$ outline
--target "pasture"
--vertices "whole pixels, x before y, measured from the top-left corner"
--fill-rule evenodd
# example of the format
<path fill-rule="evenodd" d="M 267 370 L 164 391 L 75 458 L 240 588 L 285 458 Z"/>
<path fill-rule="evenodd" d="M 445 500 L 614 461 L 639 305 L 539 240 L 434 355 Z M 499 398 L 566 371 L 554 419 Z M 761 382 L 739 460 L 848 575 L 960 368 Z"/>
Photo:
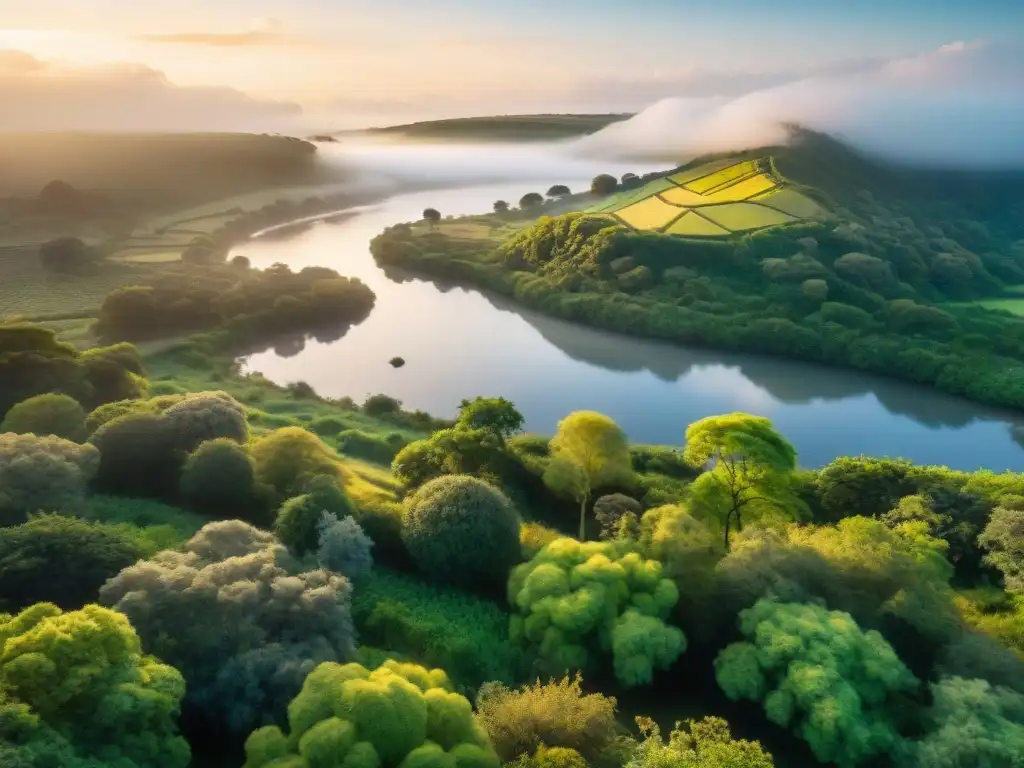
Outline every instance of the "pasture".
<path fill-rule="evenodd" d="M 634 230 L 658 232 L 686 237 L 721 237 L 776 226 L 823 215 L 824 211 L 814 201 L 786 185 L 785 180 L 777 174 L 770 157 L 741 161 L 717 160 L 654 180 L 638 189 L 619 192 L 587 208 L 588 213 L 611 215 Z"/>

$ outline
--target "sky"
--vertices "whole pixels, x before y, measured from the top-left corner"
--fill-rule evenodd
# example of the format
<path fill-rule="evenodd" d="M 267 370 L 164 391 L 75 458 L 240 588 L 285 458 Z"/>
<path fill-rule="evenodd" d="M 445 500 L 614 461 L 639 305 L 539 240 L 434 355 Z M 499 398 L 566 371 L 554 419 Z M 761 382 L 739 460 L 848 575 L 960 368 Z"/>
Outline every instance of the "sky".
<path fill-rule="evenodd" d="M 170 128 L 251 126 L 261 128 L 293 122 L 326 129 L 436 117 L 545 111 L 637 111 L 666 97 L 730 97 L 811 77 L 855 73 L 888 61 L 909 59 L 955 44 L 1024 45 L 1024 0 L 515 0 L 431 0 L 91 0 L 0 0 L 0 101 L 5 127 L 143 128 L 157 122 Z"/>

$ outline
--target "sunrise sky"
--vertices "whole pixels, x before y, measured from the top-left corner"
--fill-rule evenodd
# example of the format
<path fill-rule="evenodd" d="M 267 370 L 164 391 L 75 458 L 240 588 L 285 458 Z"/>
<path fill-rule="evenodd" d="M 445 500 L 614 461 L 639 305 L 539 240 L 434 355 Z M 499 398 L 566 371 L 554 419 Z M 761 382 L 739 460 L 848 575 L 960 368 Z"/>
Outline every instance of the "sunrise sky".
<path fill-rule="evenodd" d="M 425 117 L 501 112 L 637 110 L 665 96 L 731 96 L 821 73 L 849 72 L 963 43 L 1015 45 L 1024 37 L 1024 0 L 699 0 L 517 0 L 511 3 L 488 0 L 290 0 L 0 0 L 0 99 L 5 121 L 39 128 L 56 119 L 110 122 L 132 103 L 183 127 L 200 112 L 222 119 L 273 121 L 298 118 L 329 127 Z"/>

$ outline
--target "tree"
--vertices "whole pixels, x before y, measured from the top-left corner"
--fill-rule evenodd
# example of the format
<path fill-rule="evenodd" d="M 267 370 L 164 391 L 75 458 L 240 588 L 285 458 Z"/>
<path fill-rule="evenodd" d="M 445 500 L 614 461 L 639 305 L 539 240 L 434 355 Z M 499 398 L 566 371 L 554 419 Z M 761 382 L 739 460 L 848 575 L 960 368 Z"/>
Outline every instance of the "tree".
<path fill-rule="evenodd" d="M 109 493 L 150 497 L 171 497 L 179 487 L 181 472 L 187 453 L 180 448 L 180 442 L 169 419 L 163 413 L 135 412 L 116 418 L 99 427 L 89 440 L 99 451 L 100 459 L 95 485 L 102 491 Z"/>
<path fill-rule="evenodd" d="M 616 718 L 616 700 L 599 693 L 583 693 L 581 674 L 543 683 L 539 681 L 518 689 L 511 689 L 502 684 L 488 683 L 481 688 L 477 701 L 478 717 L 503 763 L 508 764 L 524 756 L 532 756 L 543 746 L 571 749 L 583 756 L 589 765 L 599 768 L 615 768 L 621 765 L 621 736 L 623 729 Z"/>
<path fill-rule="evenodd" d="M 508 202 L 504 200 L 496 200 L 493 205 L 493 209 L 496 214 L 503 215 L 508 213 L 510 207 Z"/>
<path fill-rule="evenodd" d="M 732 527 L 741 532 L 745 513 L 761 516 L 773 512 L 787 514 L 799 504 L 790 485 L 791 476 L 796 467 L 796 453 L 791 444 L 775 431 L 770 420 L 742 413 L 708 417 L 693 423 L 687 428 L 684 458 L 691 467 L 707 469 L 691 486 L 692 504 L 714 516 L 722 525 L 725 550 L 729 548 Z"/>
<path fill-rule="evenodd" d="M 821 606 L 762 599 L 752 608 L 740 612 L 740 630 L 748 640 L 727 646 L 714 660 L 717 682 L 730 700 L 762 700 L 769 721 L 796 731 L 810 746 L 818 760 L 847 768 L 894 749 L 900 738 L 885 704 L 895 695 L 913 692 L 919 684 L 878 631 L 862 631 L 849 614 L 827 610 Z"/>
<path fill-rule="evenodd" d="M 355 654 L 355 635 L 350 612 L 351 584 L 345 577 L 322 570 L 305 570 L 271 534 L 234 519 L 207 524 L 179 550 L 167 550 L 123 570 L 100 589 L 100 600 L 129 617 L 149 652 L 156 654 L 182 671 L 188 686 L 186 704 L 195 713 L 235 733 L 245 733 L 262 723 L 282 719 L 288 701 L 296 694 L 307 674 L 321 661 L 349 661 Z"/>
<path fill-rule="evenodd" d="M 638 717 L 636 721 L 643 738 L 624 768 L 753 768 L 773 768 L 774 764 L 771 755 L 765 752 L 758 741 L 733 740 L 727 721 L 716 717 L 706 717 L 699 721 L 688 720 L 684 723 L 677 722 L 666 743 L 662 737 L 659 726 L 650 718 Z"/>
<path fill-rule="evenodd" d="M 245 448 L 229 438 L 220 438 L 204 442 L 190 455 L 183 468 L 180 487 L 184 498 L 190 506 L 209 515 L 224 518 L 232 517 L 247 518 L 253 523 L 262 524 L 267 522 L 263 504 L 256 498 L 255 463 Z"/>
<path fill-rule="evenodd" d="M 541 194 L 535 192 L 531 192 L 522 196 L 519 202 L 520 208 L 526 211 L 540 206 L 545 200 Z"/>
<path fill-rule="evenodd" d="M 590 188 L 591 194 L 595 196 L 606 196 L 615 192 L 618 186 L 618 182 L 614 176 L 607 174 L 600 174 L 592 180 Z"/>
<path fill-rule="evenodd" d="M 586 668 L 594 659 L 594 653 L 610 653 L 617 679 L 628 688 L 652 682 L 654 669 L 667 669 L 686 648 L 686 639 L 680 630 L 664 623 L 680 596 L 674 581 L 663 577 L 661 563 L 643 558 L 622 543 L 585 543 L 562 537 L 545 546 L 535 557 L 513 569 L 508 588 L 509 599 L 516 611 L 510 624 L 513 639 L 526 644 L 537 654 L 540 666 L 548 673 L 557 674 Z"/>
<path fill-rule="evenodd" d="M 6 433 L 0 435 L 0 524 L 23 523 L 28 515 L 39 511 L 75 513 L 83 504 L 88 483 L 96 473 L 100 462 L 100 453 L 91 445 L 81 445 L 55 437 L 44 437 Z"/>
<path fill-rule="evenodd" d="M 179 402 L 164 410 L 169 426 L 175 434 L 180 448 L 189 453 L 196 449 L 201 443 L 222 438 L 241 443 L 247 442 L 249 433 L 245 407 L 225 392 L 204 392 L 189 395 Z"/>
<path fill-rule="evenodd" d="M 571 190 L 568 186 L 560 184 L 551 186 L 547 192 L 547 196 L 553 198 L 565 197 L 571 194 Z"/>
<path fill-rule="evenodd" d="M 544 475 L 545 484 L 554 492 L 573 498 L 580 504 L 580 541 L 585 540 L 586 508 L 592 492 L 596 489 L 617 484 L 630 484 L 633 479 L 632 465 L 626 435 L 610 417 L 591 411 L 579 411 L 571 414 L 559 422 L 556 435 L 550 443 L 552 458 Z"/>
<path fill-rule="evenodd" d="M 312 479 L 306 487 L 307 492 L 287 500 L 281 505 L 274 523 L 274 532 L 282 543 L 295 555 L 302 556 L 316 550 L 319 544 L 319 528 L 324 512 L 341 521 L 352 516 L 355 506 L 345 490 L 335 479 L 329 476 L 319 476 Z"/>
<path fill-rule="evenodd" d="M 189 744 L 177 733 L 176 719 L 186 685 L 178 671 L 145 653 L 126 615 L 93 604 L 66 614 L 52 604 L 39 603 L 14 616 L 0 614 L 0 744 L 19 747 L 26 760 L 12 765 L 92 766 L 115 765 L 124 768 L 186 768 L 190 762 Z M 36 763 L 41 753 L 49 758 Z"/>
<path fill-rule="evenodd" d="M 514 404 L 502 397 L 492 398 L 478 397 L 473 400 L 461 400 L 457 424 L 472 429 L 488 429 L 504 440 L 521 431 L 525 420 L 522 414 L 515 408 Z"/>
<path fill-rule="evenodd" d="M 30 433 L 39 436 L 53 436 L 80 443 L 87 437 L 85 424 L 86 414 L 79 402 L 66 395 L 53 393 L 35 396 L 15 405 L 4 418 L 0 429 L 0 433 L 10 432 L 23 434 Z"/>
<path fill-rule="evenodd" d="M 61 238 L 43 243 L 39 249 L 39 258 L 43 268 L 55 272 L 71 272 L 84 266 L 98 261 L 100 257 L 98 250 L 86 244 L 78 238 Z"/>
<path fill-rule="evenodd" d="M 146 555 L 144 548 L 127 532 L 116 528 L 61 515 L 48 514 L 33 518 L 24 524 L 0 529 L 0 611 L 17 612 L 35 603 L 52 603 L 65 610 L 75 610 L 92 601 L 105 581 Z"/>
<path fill-rule="evenodd" d="M 504 583 L 510 569 L 519 559 L 519 517 L 509 501 L 500 491 L 482 481 L 468 475 L 451 475 L 437 478 L 428 482 L 406 500 L 402 521 L 402 540 L 413 559 L 427 577 L 443 583 L 468 586 L 482 582 Z"/>
<path fill-rule="evenodd" d="M 470 701 L 454 692 L 445 671 L 387 660 L 373 671 L 357 664 L 322 663 L 310 673 L 288 710 L 289 735 L 274 725 L 255 730 L 246 742 L 246 768 L 278 766 L 346 766 L 350 768 L 374 768 L 378 766 L 402 766 L 409 768 L 500 768 L 499 760 L 482 728 L 475 722 Z"/>
<path fill-rule="evenodd" d="M 641 185 L 641 180 L 635 173 L 626 173 L 621 178 L 620 182 L 622 189 L 626 190 L 635 189 Z"/>
<path fill-rule="evenodd" d="M 979 544 L 988 550 L 985 561 L 1002 572 L 1007 591 L 1016 592 L 1024 592 L 1024 510 L 999 508 L 994 510 L 988 524 L 979 538 Z"/>
<path fill-rule="evenodd" d="M 330 512 L 323 511 L 318 526 L 318 537 L 317 560 L 323 568 L 342 574 L 354 582 L 362 580 L 369 574 L 373 564 L 372 549 L 373 543 L 353 517 L 347 517 L 340 520 Z"/>
<path fill-rule="evenodd" d="M 425 208 L 422 215 L 424 220 L 428 222 L 432 228 L 441 220 L 441 213 L 437 210 L 433 208 Z"/>
<path fill-rule="evenodd" d="M 336 453 L 315 435 L 299 427 L 287 427 L 272 432 L 253 441 L 250 447 L 250 453 L 256 464 L 257 481 L 272 490 L 277 503 L 305 492 L 310 481 L 320 475 L 325 475 L 340 483 L 343 478 L 343 472 Z"/>
<path fill-rule="evenodd" d="M 623 494 L 616 493 L 603 496 L 595 501 L 593 509 L 595 518 L 601 526 L 601 539 L 608 540 L 618 538 L 623 531 L 622 527 L 638 524 L 643 511 L 642 505 L 634 499 Z"/>
<path fill-rule="evenodd" d="M 392 471 L 407 488 L 417 488 L 432 479 L 446 475 L 467 474 L 497 480 L 508 457 L 504 440 L 497 432 L 489 428 L 475 429 L 462 425 L 437 431 L 427 439 L 410 443 L 401 449 L 392 461 Z"/>

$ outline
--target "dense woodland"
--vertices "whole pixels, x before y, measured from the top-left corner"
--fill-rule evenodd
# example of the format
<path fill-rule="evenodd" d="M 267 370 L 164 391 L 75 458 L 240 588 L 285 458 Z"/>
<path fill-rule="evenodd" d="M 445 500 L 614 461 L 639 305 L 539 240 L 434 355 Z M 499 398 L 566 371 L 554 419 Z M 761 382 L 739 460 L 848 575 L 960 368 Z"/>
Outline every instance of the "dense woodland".
<path fill-rule="evenodd" d="M 504 241 L 445 235 L 445 231 L 396 225 L 374 240 L 377 262 L 476 283 L 551 314 L 613 330 L 685 343 L 769 353 L 854 367 L 923 383 L 982 402 L 1024 408 L 1024 318 L 971 305 L 975 299 L 1014 294 L 1024 283 L 1024 178 L 1019 174 L 966 174 L 900 170 L 878 166 L 825 137 L 808 134 L 792 146 L 772 150 L 779 171 L 833 213 L 829 220 L 788 225 L 723 239 L 693 239 L 634 231 L 610 217 L 573 212 L 543 216 Z M 506 213 L 466 220 L 498 229 L 509 220 Z"/>
<path fill-rule="evenodd" d="M 678 425 L 678 446 L 632 445 L 614 420 L 589 410 L 566 414 L 552 437 L 523 433 L 524 416 L 505 398 L 466 398 L 450 421 L 407 410 L 391 396 L 326 400 L 300 381 L 283 388 L 237 369 L 237 351 L 289 335 L 340 334 L 370 313 L 375 296 L 364 284 L 326 269 L 252 268 L 243 258 L 225 264 L 227 230 L 150 284 L 116 289 L 104 299 L 92 328 L 100 345 L 71 346 L 51 328 L 20 322 L 0 325 L 0 767 L 21 768 L 758 768 L 783 767 L 1020 768 L 1024 747 L 1024 476 L 920 466 L 895 458 L 847 457 L 810 471 L 768 419 L 738 412 Z M 860 159 L 837 154 L 833 187 L 818 178 L 806 144 L 777 159 L 786 174 L 815 188 L 839 220 L 768 231 L 721 243 L 641 235 L 577 213 L 542 219 L 501 245 L 446 238 L 443 222 L 389 229 L 374 245 L 378 260 L 476 280 L 554 313 L 628 332 L 819 359 L 901 375 L 993 402 L 1023 405 L 1024 319 L 948 303 L 996 294 L 1024 281 L 1020 211 L 980 179 L 951 204 L 913 173 L 875 179 Z M 554 187 L 538 213 L 573 205 L 572 195 Z M 71 276 L 92 254 L 71 249 Z"/>

